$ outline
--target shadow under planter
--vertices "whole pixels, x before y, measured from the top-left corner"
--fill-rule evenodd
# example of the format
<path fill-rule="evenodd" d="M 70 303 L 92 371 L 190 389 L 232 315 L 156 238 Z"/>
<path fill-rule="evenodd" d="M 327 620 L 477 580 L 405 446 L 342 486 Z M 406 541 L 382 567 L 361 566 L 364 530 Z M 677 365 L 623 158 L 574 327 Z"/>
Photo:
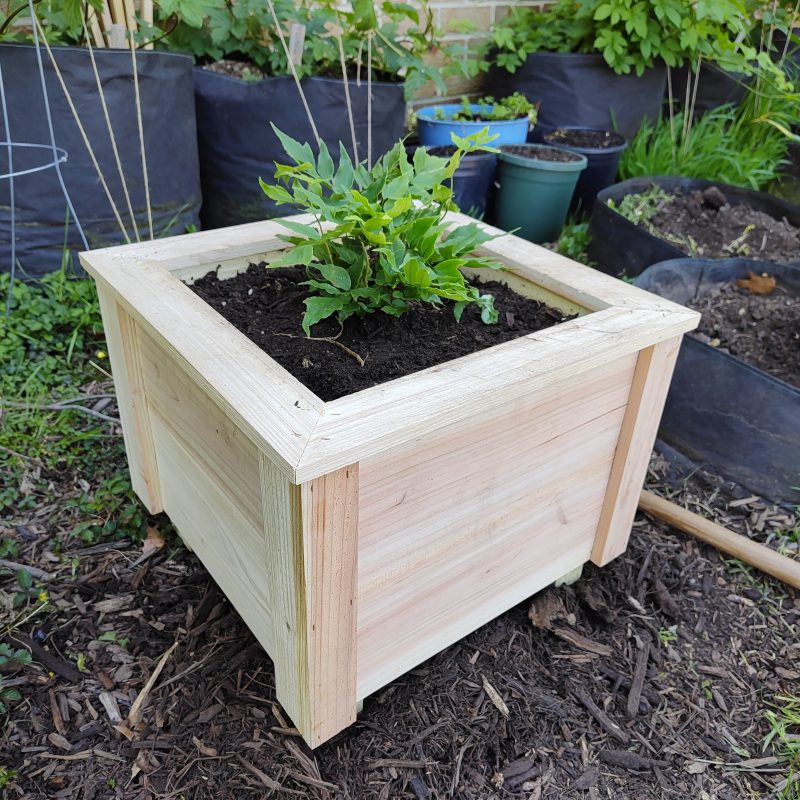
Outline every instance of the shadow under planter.
<path fill-rule="evenodd" d="M 585 54 L 538 52 L 529 55 L 524 62 L 514 73 L 498 68 L 492 69 L 487 76 L 487 92 L 501 97 L 519 90 L 532 102 L 539 104 L 538 122 L 546 127 L 577 127 L 617 131 L 628 139 L 632 138 L 645 119 L 655 122 L 660 114 L 666 83 L 666 67 L 660 66 L 647 70 L 641 77 L 635 74 L 619 75 L 609 68 L 601 54 Z"/>
<path fill-rule="evenodd" d="M 766 499 L 789 505 L 800 505 L 800 390 L 733 356 L 689 335 L 684 339 L 659 430 L 659 438 L 683 454 Z M 772 274 L 778 278 L 779 285 L 800 303 L 800 265 L 781 265 L 742 259 L 716 261 L 677 259 L 653 265 L 635 279 L 636 285 L 678 303 L 686 303 L 724 283 L 747 276 L 748 272 Z"/>
<path fill-rule="evenodd" d="M 645 192 L 655 185 L 668 192 L 681 191 L 685 193 L 717 187 L 729 205 L 743 205 L 764 213 L 777 220 L 785 219 L 793 226 L 800 227 L 800 206 L 788 202 L 766 193 L 706 180 L 690 178 L 654 176 L 633 178 L 611 186 L 599 193 L 590 218 L 588 256 L 606 274 L 635 277 L 648 267 L 660 261 L 688 258 L 687 253 L 668 241 L 652 234 L 643 227 L 632 222 L 608 205 L 610 200 L 617 208 L 626 196 Z"/>
<path fill-rule="evenodd" d="M 578 153 L 538 144 L 504 146 L 499 154 L 494 207 L 495 221 L 504 230 L 517 232 L 520 237 L 536 243 L 556 240 L 563 226 L 578 178 L 587 165 L 586 157 Z"/>
<path fill-rule="evenodd" d="M 93 52 L 124 177 L 118 169 L 88 48 L 52 47 L 52 52 L 125 229 L 123 233 L 46 51 L 41 51 L 56 145 L 67 153 L 67 161 L 59 166 L 68 192 L 91 248 L 100 247 L 151 236 L 146 202 L 149 191 L 154 237 L 183 232 L 191 225 L 198 226 L 201 201 L 191 59 L 185 55 L 137 50 L 136 64 L 147 175 L 143 167 L 131 50 L 98 49 Z M 68 224 L 68 208 L 55 168 L 15 177 L 16 253 L 22 271 L 18 277 L 37 277 L 61 267 L 65 236 L 67 248 L 76 253 L 84 247 L 74 224 Z M 14 169 L 9 169 L 7 149 L 0 146 L 0 175 L 39 166 L 52 157 L 46 109 L 35 47 L 21 44 L 0 44 L 0 63 L 4 78 L 11 141 L 43 145 L 43 149 L 14 148 Z M 10 265 L 10 181 L 0 179 L 0 270 L 7 271 Z M 124 193 L 127 188 L 132 216 Z"/>
<path fill-rule="evenodd" d="M 194 71 L 203 199 L 201 216 L 204 229 L 264 219 L 286 213 L 286 207 L 278 208 L 260 189 L 258 178 L 274 183 L 275 161 L 281 163 L 287 157 L 270 123 L 297 140 L 314 144 L 313 132 L 293 78 L 288 76 L 272 77 L 251 83 L 196 67 Z M 350 80 L 348 85 L 353 111 L 359 159 L 366 160 L 370 147 L 373 163 L 402 138 L 405 128 L 404 84 L 372 81 L 371 127 L 369 121 L 367 81 Z M 336 159 L 341 141 L 350 155 L 354 156 L 344 85 L 341 79 L 311 77 L 302 79 L 302 86 L 320 137 Z"/>
<path fill-rule="evenodd" d="M 273 260 L 286 245 L 279 222 L 268 221 L 143 245 L 83 254 L 85 268 L 96 277 L 133 485 L 151 513 L 164 509 L 274 661 L 277 698 L 311 747 L 322 743 L 355 721 L 359 700 L 589 560 L 602 566 L 625 550 L 682 334 L 696 327 L 698 314 L 500 231 L 477 252 L 502 262 L 506 270 L 473 273 L 480 279 L 502 280 L 520 295 L 539 299 L 577 316 L 546 335 L 532 334 L 325 403 L 183 284 L 215 270 L 222 280 L 254 263 Z M 473 221 L 453 213 L 456 224 Z"/>

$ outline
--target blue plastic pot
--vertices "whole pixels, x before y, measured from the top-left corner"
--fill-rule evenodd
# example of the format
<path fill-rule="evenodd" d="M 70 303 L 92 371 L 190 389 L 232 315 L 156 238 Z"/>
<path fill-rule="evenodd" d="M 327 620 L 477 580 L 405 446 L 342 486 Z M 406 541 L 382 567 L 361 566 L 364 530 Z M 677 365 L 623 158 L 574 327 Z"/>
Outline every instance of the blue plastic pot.
<path fill-rule="evenodd" d="M 420 145 L 428 147 L 452 145 L 451 133 L 464 138 L 488 127 L 490 135 L 499 136 L 491 144 L 495 146 L 525 143 L 529 127 L 529 119 L 525 117 L 513 120 L 495 121 L 454 121 L 451 117 L 463 109 L 461 104 L 445 104 L 421 108 L 416 112 Z M 472 111 L 477 114 L 491 112 L 493 105 L 471 104 Z M 437 119 L 436 115 L 440 108 L 446 119 Z"/>
<path fill-rule="evenodd" d="M 454 199 L 460 210 L 465 213 L 481 220 L 485 213 L 488 195 L 495 174 L 497 162 L 496 154 L 479 152 L 464 156 L 453 176 L 453 185 Z M 452 145 L 448 147 L 429 148 L 429 152 L 433 155 L 444 157 L 449 157 L 455 149 Z"/>

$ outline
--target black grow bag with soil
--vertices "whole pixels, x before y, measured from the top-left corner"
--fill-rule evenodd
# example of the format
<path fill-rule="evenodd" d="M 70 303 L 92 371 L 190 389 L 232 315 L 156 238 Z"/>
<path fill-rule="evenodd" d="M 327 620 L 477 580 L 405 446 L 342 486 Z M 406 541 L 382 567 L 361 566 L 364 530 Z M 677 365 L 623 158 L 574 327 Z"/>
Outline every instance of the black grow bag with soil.
<path fill-rule="evenodd" d="M 189 225 L 198 225 L 201 202 L 191 58 L 184 55 L 138 50 L 136 59 L 154 236 L 184 233 Z M 60 167 L 69 195 L 92 248 L 125 241 L 46 51 L 41 51 L 56 143 L 69 157 Z M 54 168 L 14 178 L 17 258 L 24 276 L 36 277 L 60 267 L 68 209 Z M 140 238 L 149 238 L 144 175 L 142 166 L 131 54 L 129 50 L 96 49 L 94 54 Z M 88 50 L 74 47 L 52 47 L 52 51 L 131 241 L 136 239 L 114 155 Z M 45 105 L 34 46 L 3 43 L 0 47 L 0 65 L 4 75 L 11 141 L 50 146 Z M 10 180 L 0 180 L 0 271 L 10 268 Z M 28 150 L 14 148 L 14 171 L 52 160 L 52 152 L 46 149 Z M 76 227 L 72 223 L 67 230 L 67 246 L 74 252 L 84 249 Z M 7 148 L 0 146 L 0 175 L 8 172 Z"/>
<path fill-rule="evenodd" d="M 293 213 L 286 205 L 279 207 L 262 192 L 257 179 L 273 182 L 276 161 L 285 163 L 287 158 L 269 123 L 298 141 L 314 143 L 313 133 L 293 78 L 284 75 L 251 83 L 196 67 L 194 72 L 203 199 L 201 216 L 204 228 L 215 228 Z M 311 77 L 303 79 L 302 86 L 320 137 L 337 159 L 340 142 L 344 143 L 352 159 L 352 140 L 342 79 Z M 405 102 L 403 84 L 372 81 L 372 154 L 373 162 L 391 148 L 405 132 Z M 360 83 L 349 81 L 349 92 L 353 109 L 359 158 L 366 161 L 368 144 L 368 102 L 367 81 L 362 79 Z"/>
<path fill-rule="evenodd" d="M 618 207 L 626 195 L 643 193 L 655 185 L 669 193 L 679 190 L 687 194 L 697 190 L 702 191 L 711 187 L 719 188 L 730 205 L 745 205 L 777 219 L 785 219 L 792 225 L 800 228 L 800 206 L 788 202 L 766 193 L 701 179 L 657 176 L 633 178 L 611 186 L 598 193 L 590 218 L 588 255 L 601 271 L 611 275 L 635 277 L 648 267 L 660 261 L 687 258 L 687 254 L 675 245 L 652 234 L 643 227 L 636 225 L 608 206 L 609 199 Z"/>
<path fill-rule="evenodd" d="M 683 341 L 659 430 L 659 438 L 697 463 L 742 485 L 752 492 L 773 501 L 791 505 L 800 505 L 800 390 L 691 335 L 687 335 Z M 719 260 L 677 259 L 652 265 L 634 281 L 637 286 L 682 304 L 722 283 L 729 283 L 752 272 L 766 272 L 777 277 L 779 286 L 800 300 L 800 265 L 781 265 L 742 259 Z"/>
<path fill-rule="evenodd" d="M 487 92 L 499 98 L 520 90 L 531 102 L 539 104 L 538 122 L 546 128 L 568 127 L 613 130 L 630 139 L 636 132 L 645 118 L 654 123 L 659 117 L 666 83 L 666 69 L 662 66 L 649 69 L 640 77 L 635 74 L 619 75 L 610 69 L 600 54 L 585 54 L 538 52 L 529 55 L 525 61 L 513 74 L 499 68 L 493 68 L 487 76 Z"/>

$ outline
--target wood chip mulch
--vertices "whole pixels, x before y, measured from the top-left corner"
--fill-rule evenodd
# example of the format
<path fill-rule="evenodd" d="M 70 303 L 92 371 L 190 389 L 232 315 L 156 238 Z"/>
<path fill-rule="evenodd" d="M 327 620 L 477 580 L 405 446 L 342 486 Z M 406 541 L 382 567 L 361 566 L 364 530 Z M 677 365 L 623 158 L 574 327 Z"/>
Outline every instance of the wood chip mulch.
<path fill-rule="evenodd" d="M 11 707 L 0 741 L 0 763 L 18 773 L 5 790 L 7 798 L 99 800 L 272 798 L 434 799 L 703 798 L 722 800 L 772 796 L 786 773 L 763 742 L 768 729 L 764 716 L 775 696 L 800 687 L 800 599 L 791 589 L 735 563 L 728 563 L 699 542 L 639 516 L 626 554 L 602 570 L 588 566 L 577 584 L 543 591 L 366 699 L 358 723 L 315 751 L 308 750 L 275 700 L 272 664 L 195 557 L 169 544 L 144 559 L 141 545 L 66 546 L 57 554 L 44 526 L 15 526 L 20 560 L 54 574 L 48 586 L 52 609 L 18 628 L 11 643 L 32 649 L 35 662 L 3 677 L 24 699 Z M 781 527 L 775 521 L 785 513 L 752 499 L 742 504 L 695 476 L 665 489 L 663 464 L 656 459 L 652 486 L 762 540 Z M 12 592 L 11 579 L 3 579 L 2 590 Z"/>

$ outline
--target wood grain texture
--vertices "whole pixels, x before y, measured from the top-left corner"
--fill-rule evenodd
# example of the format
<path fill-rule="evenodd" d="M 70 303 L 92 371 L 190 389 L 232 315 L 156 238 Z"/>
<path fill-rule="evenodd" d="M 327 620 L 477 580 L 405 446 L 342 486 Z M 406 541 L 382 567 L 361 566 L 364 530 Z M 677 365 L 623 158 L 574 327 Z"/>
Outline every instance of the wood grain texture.
<path fill-rule="evenodd" d="M 98 286 L 98 294 L 108 351 L 112 367 L 115 390 L 121 421 L 132 486 L 150 513 L 160 513 L 163 509 L 158 470 L 153 441 L 147 397 L 144 391 L 137 329 L 132 319 L 120 305 L 116 303 L 112 294 Z"/>
<path fill-rule="evenodd" d="M 492 417 L 447 427 L 437 435 L 377 456 L 361 464 L 359 531 L 358 696 L 363 697 L 490 619 L 588 560 L 632 380 L 636 358 L 628 356 L 541 397 L 531 393 L 526 404 L 500 404 Z"/>
<path fill-rule="evenodd" d="M 257 526 L 242 512 L 231 492 L 225 490 L 206 465 L 171 426 L 154 414 L 153 425 L 162 480 L 165 510 L 182 537 L 196 554 L 262 645 L 271 655 L 276 652 L 273 618 L 274 609 L 267 582 L 266 557 L 263 526 Z M 238 476 L 231 475 L 230 482 Z"/>
<path fill-rule="evenodd" d="M 640 494 L 681 343 L 681 335 L 641 351 L 638 357 L 625 417 L 619 439 L 592 555 L 592 561 L 602 567 L 625 551 L 627 545 Z"/>
<path fill-rule="evenodd" d="M 449 422 L 458 422 L 484 414 L 493 407 L 499 396 L 511 400 L 535 394 L 622 357 L 633 354 L 656 341 L 678 335 L 697 319 L 694 313 L 670 314 L 657 310 L 638 310 L 609 308 L 371 388 L 327 403 L 296 470 L 297 480 L 303 481 L 430 435 Z"/>
<path fill-rule="evenodd" d="M 295 479 L 295 467 L 318 420 L 324 405 L 314 394 L 226 321 L 188 288 L 157 265 L 147 262 L 121 262 L 112 268 L 101 269 L 96 278 L 101 290 L 112 296 L 157 345 L 162 348 L 250 439 L 276 463 L 290 480 Z"/>
<path fill-rule="evenodd" d="M 351 465 L 298 487 L 288 485 L 267 461 L 262 461 L 262 479 L 270 590 L 273 606 L 277 611 L 276 635 L 279 639 L 275 657 L 277 695 L 308 743 L 313 747 L 323 742 L 353 722 L 356 716 L 356 627 L 358 489 L 358 465 Z"/>

